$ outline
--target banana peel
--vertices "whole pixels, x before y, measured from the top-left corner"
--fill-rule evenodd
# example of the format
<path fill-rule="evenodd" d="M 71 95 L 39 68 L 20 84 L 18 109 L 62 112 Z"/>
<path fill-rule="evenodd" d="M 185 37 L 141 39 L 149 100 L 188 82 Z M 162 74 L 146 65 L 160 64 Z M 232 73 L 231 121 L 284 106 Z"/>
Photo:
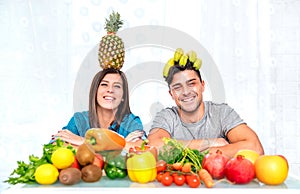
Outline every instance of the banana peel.
<path fill-rule="evenodd" d="M 163 77 L 166 77 L 164 78 L 168 77 L 169 71 L 169 69 L 173 66 L 174 66 L 175 63 L 174 58 L 170 58 L 164 67 L 163 72 Z"/>

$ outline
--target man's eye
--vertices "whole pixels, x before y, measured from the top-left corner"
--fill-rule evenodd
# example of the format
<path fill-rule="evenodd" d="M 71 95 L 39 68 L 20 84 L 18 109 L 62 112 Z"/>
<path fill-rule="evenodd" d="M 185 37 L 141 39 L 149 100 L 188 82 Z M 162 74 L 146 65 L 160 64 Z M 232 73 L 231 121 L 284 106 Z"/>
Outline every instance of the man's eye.
<path fill-rule="evenodd" d="M 193 82 L 191 82 L 187 84 L 189 85 L 187 86 L 193 86 L 197 83 Z"/>
<path fill-rule="evenodd" d="M 177 91 L 181 89 L 181 87 L 179 86 L 175 87 L 172 87 L 174 88 L 172 89 Z"/>

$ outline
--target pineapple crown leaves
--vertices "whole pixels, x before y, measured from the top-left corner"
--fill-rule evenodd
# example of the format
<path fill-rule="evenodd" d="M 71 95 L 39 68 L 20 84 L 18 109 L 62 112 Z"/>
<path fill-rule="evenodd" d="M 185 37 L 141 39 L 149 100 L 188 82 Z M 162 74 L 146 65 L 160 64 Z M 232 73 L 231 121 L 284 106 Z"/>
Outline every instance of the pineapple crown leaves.
<path fill-rule="evenodd" d="M 114 10 L 112 14 L 110 14 L 109 19 L 106 18 L 105 24 L 105 28 L 107 31 L 108 32 L 116 33 L 121 27 L 123 24 L 123 20 L 120 19 L 120 14 L 118 12 L 114 12 Z"/>

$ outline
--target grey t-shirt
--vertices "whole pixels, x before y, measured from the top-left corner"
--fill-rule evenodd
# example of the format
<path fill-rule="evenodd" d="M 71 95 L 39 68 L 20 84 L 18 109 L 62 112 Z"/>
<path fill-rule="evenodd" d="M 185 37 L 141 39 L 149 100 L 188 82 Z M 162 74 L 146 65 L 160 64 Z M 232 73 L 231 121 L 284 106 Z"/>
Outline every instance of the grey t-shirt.
<path fill-rule="evenodd" d="M 203 118 L 199 121 L 195 123 L 184 123 L 180 118 L 178 114 L 178 108 L 176 107 L 166 108 L 157 113 L 153 121 L 150 131 L 155 128 L 161 128 L 165 130 L 174 138 L 181 140 L 201 139 L 206 138 L 226 138 L 227 133 L 233 128 L 241 124 L 245 123 L 236 112 L 231 107 L 224 103 L 219 104 L 208 101 L 204 101 L 204 109 L 205 109 Z"/>

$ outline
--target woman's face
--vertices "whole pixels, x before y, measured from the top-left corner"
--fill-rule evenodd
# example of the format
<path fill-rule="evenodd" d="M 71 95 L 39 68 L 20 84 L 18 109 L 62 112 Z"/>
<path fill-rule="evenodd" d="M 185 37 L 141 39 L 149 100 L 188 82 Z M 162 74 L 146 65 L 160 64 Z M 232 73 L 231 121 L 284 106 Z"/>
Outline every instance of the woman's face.
<path fill-rule="evenodd" d="M 120 75 L 118 74 L 106 74 L 102 81 L 100 83 L 97 92 L 97 102 L 100 107 L 106 109 L 111 109 L 113 110 L 117 109 L 122 100 L 123 96 L 123 81 Z"/>

